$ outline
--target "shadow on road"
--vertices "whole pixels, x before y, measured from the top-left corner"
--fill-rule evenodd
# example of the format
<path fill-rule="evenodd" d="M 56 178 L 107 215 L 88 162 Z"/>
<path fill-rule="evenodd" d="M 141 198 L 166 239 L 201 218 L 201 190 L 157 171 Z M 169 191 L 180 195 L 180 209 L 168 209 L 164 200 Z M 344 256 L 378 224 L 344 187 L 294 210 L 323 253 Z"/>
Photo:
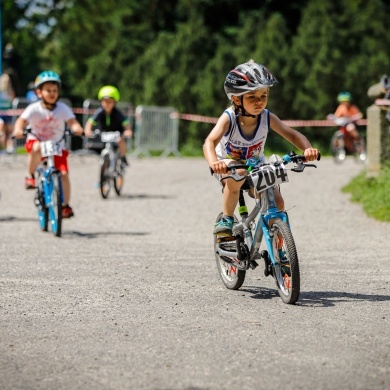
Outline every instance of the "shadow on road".
<path fill-rule="evenodd" d="M 32 221 L 36 222 L 37 220 L 37 218 L 21 218 L 13 216 L 2 216 L 4 217 L 0 217 L 0 222 L 30 222 Z"/>
<path fill-rule="evenodd" d="M 175 197 L 161 194 L 122 194 L 119 196 L 112 196 L 111 198 L 109 197 L 110 200 L 114 200 L 115 199 L 119 200 L 124 199 L 175 199 Z"/>
<path fill-rule="evenodd" d="M 322 291 L 318 292 L 301 292 L 300 297 L 295 306 L 326 307 L 331 307 L 335 306 L 339 303 L 347 302 L 360 301 L 377 302 L 390 301 L 390 296 L 374 294 L 374 295 L 343 292 L 333 292 L 328 291 L 326 292 Z M 249 286 L 238 290 L 252 294 L 251 299 L 271 299 L 275 298 L 280 299 L 279 295 L 276 289 L 271 289 L 260 287 Z"/>
<path fill-rule="evenodd" d="M 113 231 L 107 232 L 108 231 L 100 232 L 93 232 L 87 233 L 89 232 L 71 231 L 66 231 L 64 232 L 63 232 L 62 236 L 75 237 L 80 237 L 90 239 L 98 238 L 100 236 L 143 236 L 148 235 L 151 233 L 143 232 L 130 232 L 116 231 L 118 232 Z"/>

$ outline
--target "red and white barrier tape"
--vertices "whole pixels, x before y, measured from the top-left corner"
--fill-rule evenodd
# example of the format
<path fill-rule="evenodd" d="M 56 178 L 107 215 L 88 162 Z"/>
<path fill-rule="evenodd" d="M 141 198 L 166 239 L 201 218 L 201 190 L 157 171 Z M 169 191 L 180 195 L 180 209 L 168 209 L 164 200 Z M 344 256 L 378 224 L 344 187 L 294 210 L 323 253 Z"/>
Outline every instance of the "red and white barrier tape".
<path fill-rule="evenodd" d="M 327 120 L 283 120 L 284 123 L 289 126 L 294 127 L 337 127 L 333 121 Z M 198 115 L 188 114 L 181 114 L 176 112 L 171 114 L 171 118 L 177 118 L 183 120 L 215 124 L 219 118 Z M 8 110 L 0 110 L 0 115 L 17 116 L 21 114 L 25 109 L 10 109 Z M 95 111 L 95 109 L 73 108 L 73 112 L 76 114 L 93 114 Z M 367 126 L 367 120 L 363 119 L 357 121 L 357 124 L 363 126 Z M 377 100 L 375 103 L 384 101 L 387 102 L 388 100 L 381 99 L 383 100 Z"/>

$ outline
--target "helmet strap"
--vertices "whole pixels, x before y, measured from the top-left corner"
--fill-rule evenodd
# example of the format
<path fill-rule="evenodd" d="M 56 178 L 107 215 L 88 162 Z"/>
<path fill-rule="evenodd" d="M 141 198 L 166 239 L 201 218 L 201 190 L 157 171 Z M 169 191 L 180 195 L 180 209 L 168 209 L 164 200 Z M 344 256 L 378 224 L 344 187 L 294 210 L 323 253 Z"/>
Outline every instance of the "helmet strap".
<path fill-rule="evenodd" d="M 241 116 L 245 116 L 255 118 L 258 116 L 247 113 L 244 107 L 243 102 L 243 96 L 241 96 L 241 105 L 239 106 L 237 105 L 233 102 L 235 108 L 235 112 L 236 116 L 241 115 Z"/>

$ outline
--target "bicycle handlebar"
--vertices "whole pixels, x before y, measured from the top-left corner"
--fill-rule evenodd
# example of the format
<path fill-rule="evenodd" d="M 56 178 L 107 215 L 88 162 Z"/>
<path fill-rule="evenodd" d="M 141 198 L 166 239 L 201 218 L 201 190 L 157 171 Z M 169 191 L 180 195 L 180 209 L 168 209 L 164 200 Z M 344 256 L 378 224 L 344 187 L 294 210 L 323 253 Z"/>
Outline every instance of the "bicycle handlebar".
<path fill-rule="evenodd" d="M 275 162 L 269 163 L 263 163 L 258 167 L 254 167 L 246 163 L 244 164 L 235 164 L 227 167 L 227 171 L 233 171 L 233 174 L 220 178 L 223 180 L 228 178 L 232 178 L 237 181 L 244 180 L 247 176 L 240 175 L 235 171 L 238 169 L 244 169 L 248 172 L 254 172 L 260 168 L 267 165 L 271 165 L 278 166 L 282 164 L 286 165 L 292 162 L 297 165 L 291 169 L 291 171 L 298 172 L 302 172 L 306 167 L 310 167 L 317 168 L 316 164 L 310 164 L 306 163 L 305 155 L 298 155 L 293 151 L 291 151 Z M 322 155 L 319 153 L 316 161 L 320 161 Z M 211 175 L 215 173 L 210 166 Z"/>

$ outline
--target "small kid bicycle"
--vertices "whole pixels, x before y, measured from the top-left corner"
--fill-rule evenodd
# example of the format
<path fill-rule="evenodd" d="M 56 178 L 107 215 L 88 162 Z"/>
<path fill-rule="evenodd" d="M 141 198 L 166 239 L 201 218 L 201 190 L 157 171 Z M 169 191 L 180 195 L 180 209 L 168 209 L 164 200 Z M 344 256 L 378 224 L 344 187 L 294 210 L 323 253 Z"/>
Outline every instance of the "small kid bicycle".
<path fill-rule="evenodd" d="M 231 174 L 221 179 L 232 178 L 237 181 L 246 180 L 240 191 L 239 202 L 239 208 L 240 220 L 235 217 L 232 237 L 222 237 L 214 236 L 214 247 L 216 263 L 220 277 L 228 289 L 237 290 L 243 285 L 247 270 L 254 269 L 258 266 L 257 260 L 263 259 L 265 266 L 264 275 L 274 277 L 280 298 L 287 304 L 294 304 L 299 299 L 300 291 L 300 275 L 298 255 L 286 211 L 281 211 L 277 209 L 274 197 L 273 186 L 289 182 L 286 165 L 292 162 L 296 164 L 290 171 L 301 172 L 307 167 L 316 167 L 316 165 L 305 163 L 305 157 L 291 152 L 281 158 L 275 155 L 271 156 L 269 163 L 256 168 L 257 159 L 250 159 L 245 163 L 227 167 Z M 253 189 L 257 193 L 255 206 L 249 215 L 244 196 L 244 192 Z M 248 176 L 243 176 L 238 173 L 237 169 L 247 169 Z M 259 253 L 261 243 L 264 237 L 266 248 Z M 217 216 L 216 223 L 222 218 L 222 212 Z"/>
<path fill-rule="evenodd" d="M 125 167 L 121 160 L 118 147 L 118 142 L 121 136 L 119 130 L 114 132 L 100 132 L 101 140 L 105 145 L 100 155 L 100 160 L 99 164 L 100 168 L 100 178 L 99 182 L 101 195 L 105 200 L 108 196 L 113 182 L 114 189 L 117 195 L 120 196 L 123 185 L 124 179 Z M 100 133 L 96 129 L 95 133 Z"/>
<path fill-rule="evenodd" d="M 366 147 L 364 138 L 361 135 L 359 140 L 355 141 L 347 130 L 347 124 L 354 122 L 354 118 L 336 118 L 331 114 L 326 117 L 330 120 L 333 120 L 335 124 L 339 126 L 338 130 L 334 133 L 331 139 L 330 143 L 330 147 L 333 158 L 336 163 L 341 163 L 345 160 L 347 155 L 353 155 L 357 160 L 361 162 L 365 162 L 366 158 Z"/>
<path fill-rule="evenodd" d="M 24 129 L 24 136 L 28 133 L 32 134 L 40 143 L 42 160 L 36 171 L 37 173 L 37 184 L 34 202 L 37 207 L 39 224 L 42 231 L 49 231 L 49 226 L 52 232 L 56 237 L 61 237 L 62 231 L 62 206 L 64 198 L 61 172 L 54 167 L 54 155 L 62 156 L 62 151 L 61 140 L 57 142 L 52 140 L 46 141 L 41 141 L 36 135 L 32 133 L 30 128 Z"/>
<path fill-rule="evenodd" d="M 51 230 L 56 237 L 61 237 L 62 231 L 62 206 L 64 199 L 61 172 L 54 167 L 54 156 L 57 155 L 62 156 L 62 150 L 60 142 L 50 141 L 40 141 L 41 154 L 44 159 L 42 163 L 37 169 L 38 178 L 37 181 L 37 191 L 35 195 L 35 201 L 38 211 L 39 224 L 42 231 L 48 231 L 49 224 Z"/>

